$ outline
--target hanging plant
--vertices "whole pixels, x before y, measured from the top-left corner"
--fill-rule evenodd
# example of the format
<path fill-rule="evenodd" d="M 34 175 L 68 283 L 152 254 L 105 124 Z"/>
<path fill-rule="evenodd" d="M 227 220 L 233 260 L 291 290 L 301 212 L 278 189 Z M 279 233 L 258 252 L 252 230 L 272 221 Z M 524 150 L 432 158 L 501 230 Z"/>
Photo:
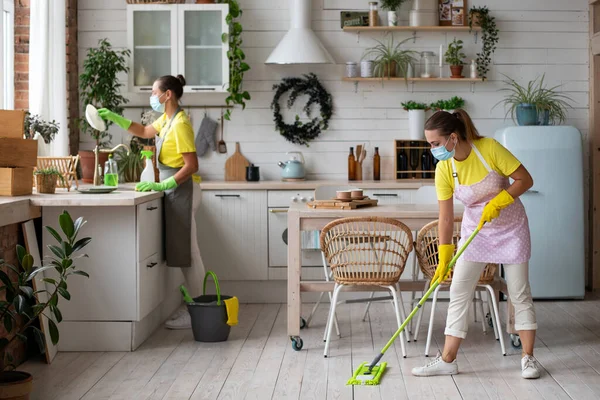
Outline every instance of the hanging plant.
<path fill-rule="evenodd" d="M 270 107 L 274 112 L 274 119 L 277 131 L 290 142 L 308 146 L 308 142 L 318 137 L 322 130 L 328 129 L 328 124 L 333 112 L 332 96 L 327 92 L 314 73 L 310 73 L 301 78 L 284 78 L 281 83 L 274 85 L 273 88 L 276 92 Z M 288 109 L 292 107 L 299 95 L 307 95 L 309 98 L 303 109 L 310 119 L 311 113 L 311 107 L 314 103 L 319 106 L 321 119 L 317 118 L 312 118 L 309 122 L 303 123 L 297 114 L 293 124 L 286 124 L 283 119 L 279 102 L 281 96 L 288 91 L 290 92 L 287 104 Z"/>
<path fill-rule="evenodd" d="M 474 7 L 469 10 L 469 27 L 471 32 L 474 25 L 475 26 L 480 26 L 482 30 L 482 51 L 477 54 L 477 71 L 480 78 L 485 80 L 491 64 L 491 56 L 494 52 L 499 39 L 498 35 L 499 31 L 496 26 L 495 18 L 490 15 L 488 9 L 485 5 L 484 7 Z"/>
<path fill-rule="evenodd" d="M 229 26 L 229 34 L 223 32 L 222 39 L 223 43 L 229 43 L 229 48 L 227 54 L 229 62 L 229 83 L 227 88 L 229 95 L 225 100 L 227 105 L 236 104 L 241 105 L 245 110 L 245 101 L 251 99 L 249 92 L 242 89 L 242 84 L 244 73 L 250 70 L 250 66 L 245 62 L 245 54 L 241 47 L 242 43 L 241 34 L 243 30 L 241 23 L 235 21 L 243 15 L 237 0 L 222 0 L 217 3 L 224 3 L 229 5 L 229 13 L 226 17 L 226 21 Z M 225 119 L 230 120 L 231 109 L 227 109 L 224 115 Z"/>

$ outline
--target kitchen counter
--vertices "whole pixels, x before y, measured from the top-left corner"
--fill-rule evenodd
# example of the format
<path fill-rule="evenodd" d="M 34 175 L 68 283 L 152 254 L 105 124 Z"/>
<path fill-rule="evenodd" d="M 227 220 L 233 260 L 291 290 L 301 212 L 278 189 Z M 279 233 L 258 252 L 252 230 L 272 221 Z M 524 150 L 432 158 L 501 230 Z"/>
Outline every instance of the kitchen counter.
<path fill-rule="evenodd" d="M 421 180 L 416 179 L 412 180 L 392 180 L 370 181 L 355 181 L 333 180 L 309 180 L 293 182 L 287 182 L 272 180 L 268 180 L 256 182 L 238 181 L 205 181 L 199 184 L 202 190 L 299 190 L 314 189 L 318 186 L 328 185 L 337 186 L 349 185 L 362 189 L 417 189 L 423 186 L 429 186 L 434 185 L 433 180 Z"/>

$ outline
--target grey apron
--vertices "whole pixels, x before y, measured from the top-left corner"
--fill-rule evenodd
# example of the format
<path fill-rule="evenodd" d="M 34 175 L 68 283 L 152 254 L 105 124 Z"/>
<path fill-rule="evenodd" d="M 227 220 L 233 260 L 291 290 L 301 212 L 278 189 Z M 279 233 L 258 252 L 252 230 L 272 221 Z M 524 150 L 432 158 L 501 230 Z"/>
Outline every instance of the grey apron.
<path fill-rule="evenodd" d="M 166 260 L 167 266 L 172 267 L 191 267 L 191 229 L 192 207 L 193 183 L 192 179 L 188 179 L 176 187 L 175 189 L 167 190 L 163 198 L 163 203 L 165 232 L 164 241 Z M 157 167 L 159 171 L 159 176 L 161 181 L 173 176 L 181 169 L 179 168 L 173 168 L 162 164 L 159 160 L 160 155 L 164 141 L 170 132 L 171 125 L 176 116 L 182 109 L 179 107 L 169 122 L 162 138 L 158 135 L 156 137 Z"/>

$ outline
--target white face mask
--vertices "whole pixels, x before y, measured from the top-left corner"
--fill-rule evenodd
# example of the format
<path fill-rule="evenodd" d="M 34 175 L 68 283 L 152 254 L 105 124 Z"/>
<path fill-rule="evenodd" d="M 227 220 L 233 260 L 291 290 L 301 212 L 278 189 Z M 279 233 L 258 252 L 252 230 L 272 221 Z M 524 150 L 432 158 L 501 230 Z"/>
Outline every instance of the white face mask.
<path fill-rule="evenodd" d="M 165 105 L 164 103 L 160 103 L 160 98 L 166 94 L 166 92 L 160 96 L 152 95 L 150 98 L 150 105 L 153 110 L 157 112 L 164 113 L 165 109 Z"/>

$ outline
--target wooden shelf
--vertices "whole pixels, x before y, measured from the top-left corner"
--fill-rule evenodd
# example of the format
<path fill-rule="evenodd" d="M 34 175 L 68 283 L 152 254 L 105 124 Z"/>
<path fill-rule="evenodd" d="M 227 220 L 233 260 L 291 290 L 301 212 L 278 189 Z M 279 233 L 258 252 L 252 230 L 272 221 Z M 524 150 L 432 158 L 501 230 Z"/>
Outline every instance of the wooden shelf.
<path fill-rule="evenodd" d="M 405 32 L 426 31 L 449 32 L 469 32 L 470 28 L 467 26 L 377 26 L 373 27 L 367 26 L 348 26 L 343 28 L 343 32 Z M 480 31 L 482 27 L 472 27 L 473 31 Z"/>
<path fill-rule="evenodd" d="M 470 83 L 479 82 L 483 82 L 483 80 L 479 78 L 475 79 L 467 78 L 407 78 L 406 80 L 410 82 L 472 82 Z M 342 79 L 343 81 L 360 82 L 374 82 L 383 80 L 386 81 L 404 81 L 406 78 L 398 77 L 391 78 L 385 77 L 381 78 L 381 77 L 366 78 L 358 77 L 354 78 L 344 77 Z"/>

